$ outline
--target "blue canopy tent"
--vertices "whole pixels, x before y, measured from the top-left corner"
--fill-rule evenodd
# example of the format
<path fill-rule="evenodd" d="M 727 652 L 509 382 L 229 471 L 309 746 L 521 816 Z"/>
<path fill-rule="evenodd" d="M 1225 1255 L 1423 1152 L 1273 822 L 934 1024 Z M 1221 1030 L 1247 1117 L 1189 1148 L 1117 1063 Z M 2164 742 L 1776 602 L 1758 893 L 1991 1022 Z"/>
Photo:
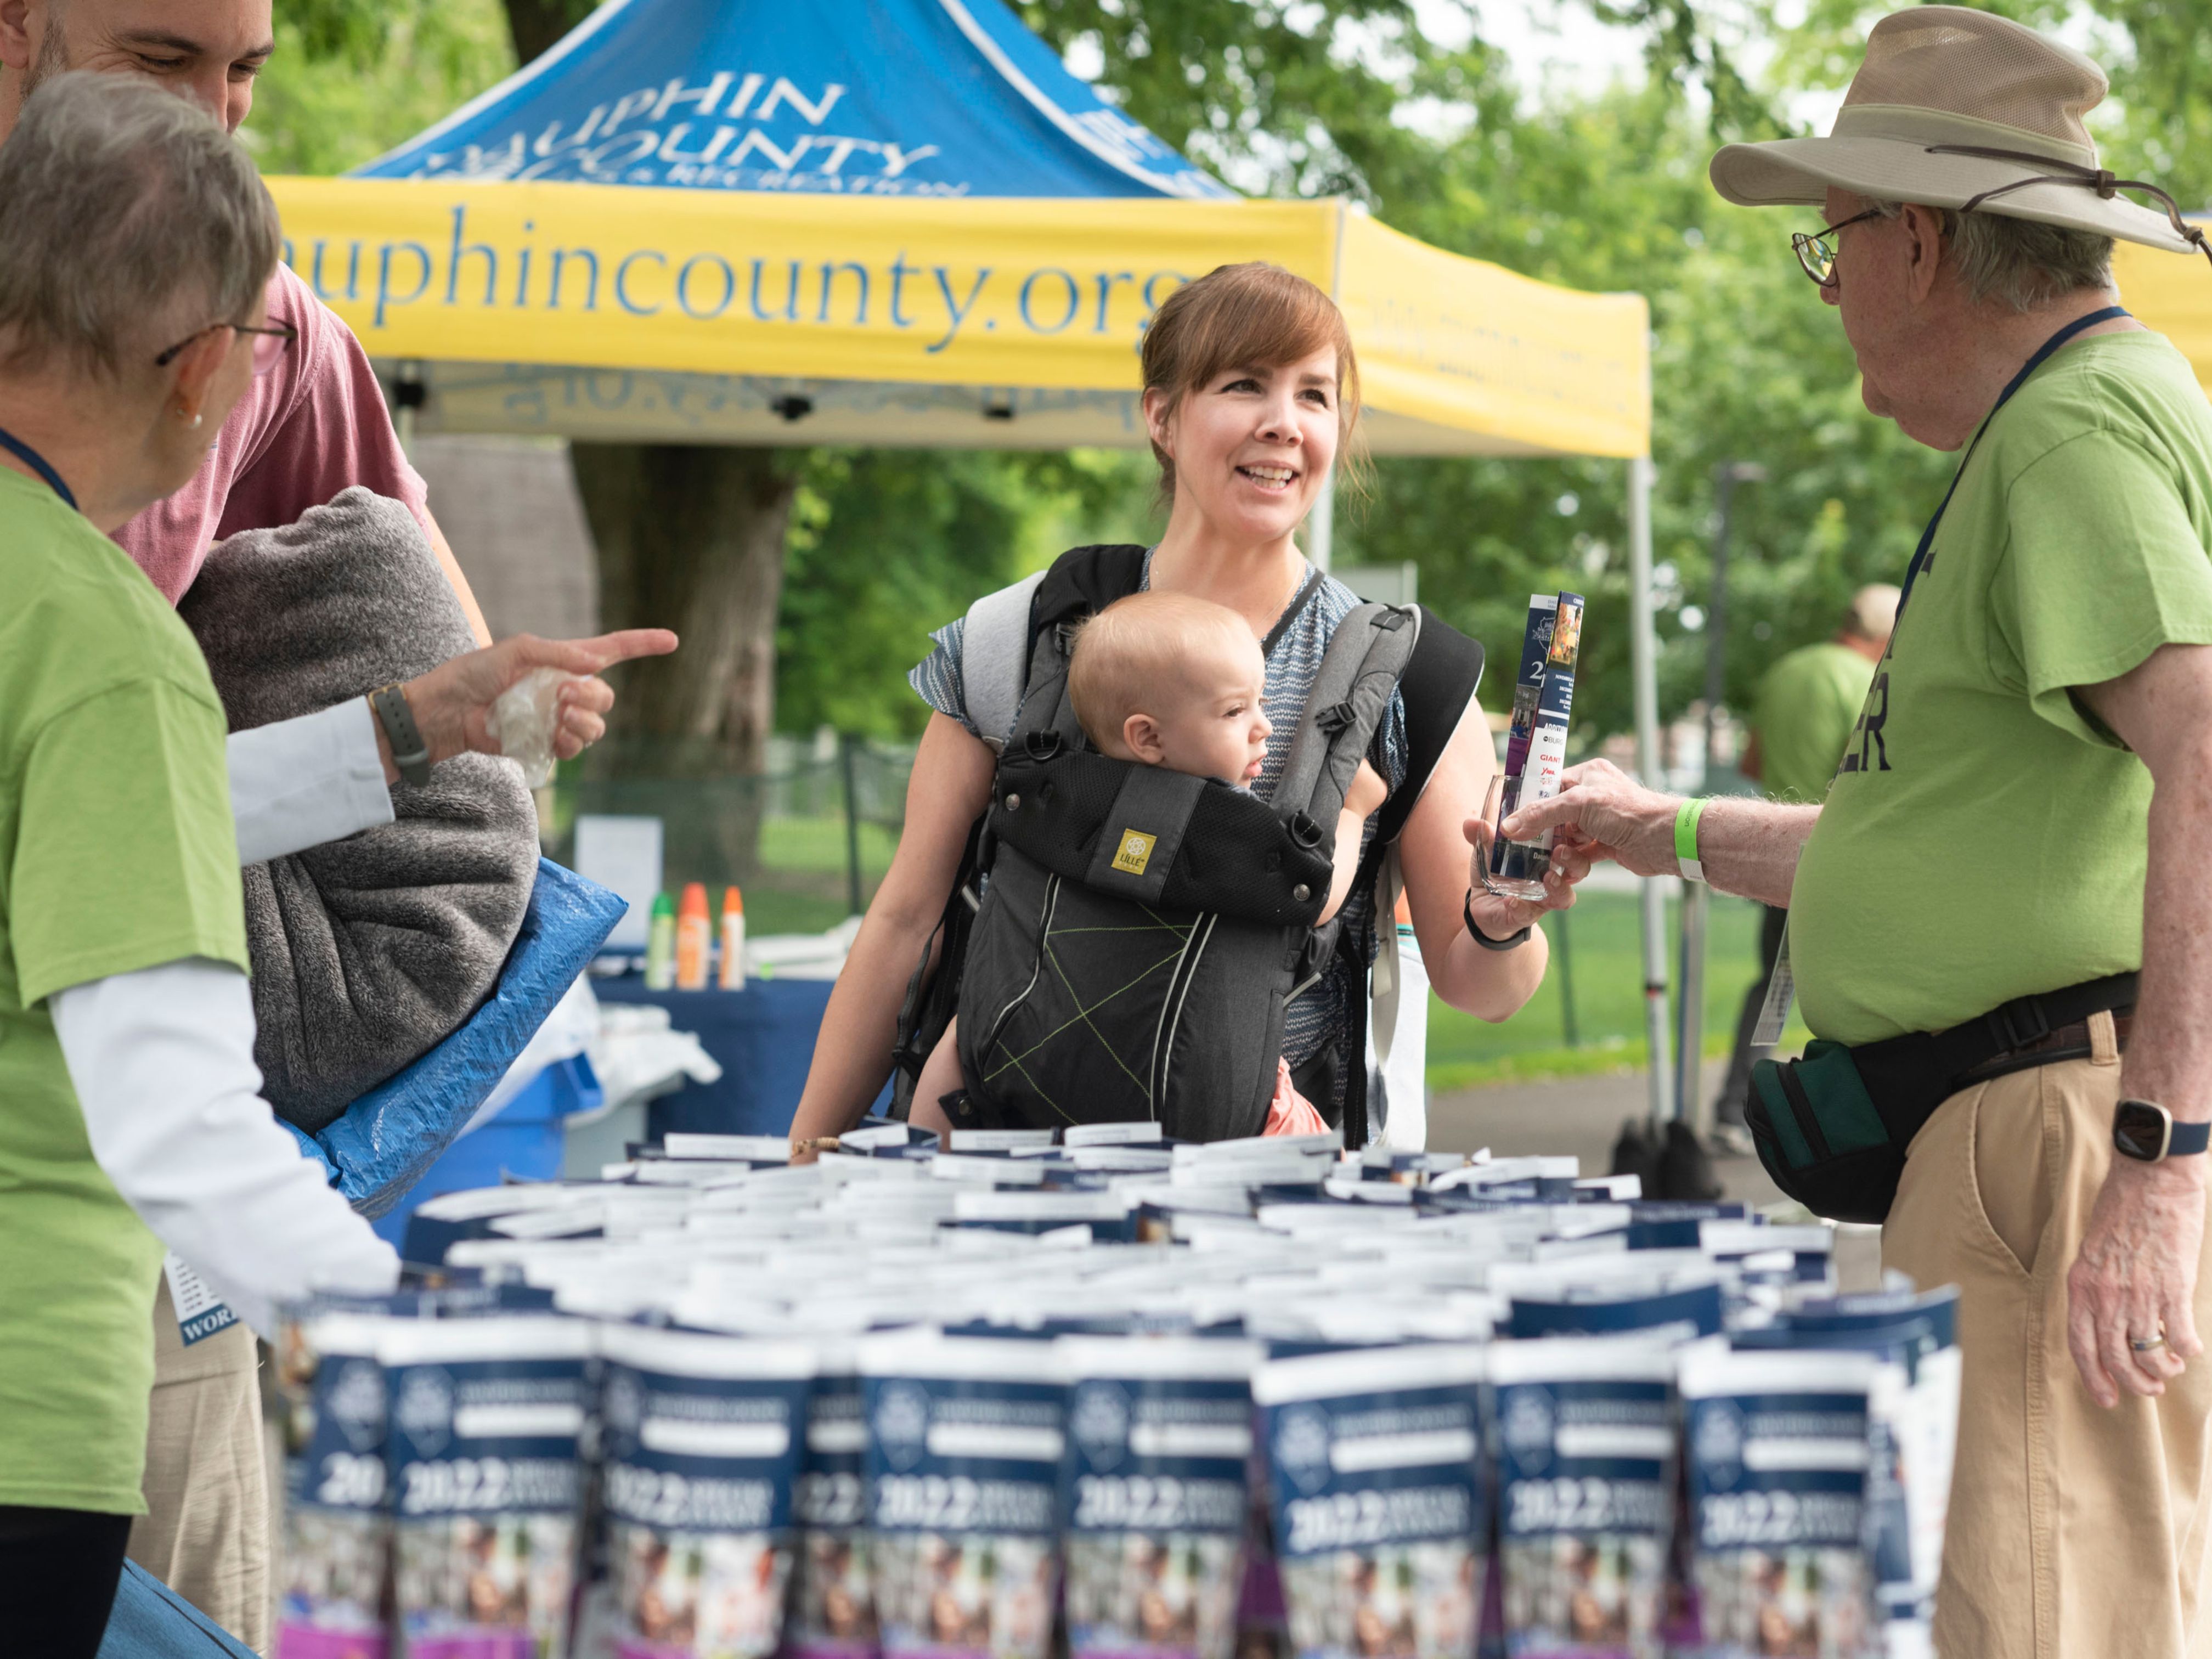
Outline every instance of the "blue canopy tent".
<path fill-rule="evenodd" d="M 873 0 L 863 15 L 850 6 L 679 0 L 614 0 L 526 69 L 405 144 L 357 170 L 355 177 L 533 179 L 695 189 L 947 197 L 1099 198 L 1164 196 L 1235 200 L 1234 193 L 1096 94 L 996 0 Z"/>

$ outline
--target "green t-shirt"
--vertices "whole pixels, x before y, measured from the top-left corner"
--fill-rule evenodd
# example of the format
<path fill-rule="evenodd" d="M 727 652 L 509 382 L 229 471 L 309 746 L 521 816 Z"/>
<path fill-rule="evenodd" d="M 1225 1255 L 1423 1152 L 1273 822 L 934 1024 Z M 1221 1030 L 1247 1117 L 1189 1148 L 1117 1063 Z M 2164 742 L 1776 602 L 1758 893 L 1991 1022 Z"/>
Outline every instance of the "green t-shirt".
<path fill-rule="evenodd" d="M 2185 360 L 2155 333 L 2130 331 L 2070 343 L 2045 363 L 1996 416 L 1966 467 L 1879 671 L 1796 876 L 1791 898 L 1791 955 L 1807 1024 L 1816 1035 L 1852 1043 L 1951 1026 L 2012 999 L 2140 968 L 2149 776 L 2144 766 L 2076 706 L 2069 690 L 2121 677 L 2166 643 L 2212 644 L 2212 412 Z"/>
<path fill-rule="evenodd" d="M 44 998 L 76 985 L 191 957 L 248 965 L 220 704 L 193 637 L 129 556 L 40 483 L 3 468 L 0 471 L 0 1504 L 137 1514 L 153 1366 L 152 1311 L 162 1249 L 96 1166 Z"/>
<path fill-rule="evenodd" d="M 1762 789 L 1773 799 L 1815 804 L 1823 799 L 1863 704 L 1875 669 L 1872 660 L 1843 645 L 1827 641 L 1790 652 L 1774 665 L 1760 684 L 1755 714 Z"/>

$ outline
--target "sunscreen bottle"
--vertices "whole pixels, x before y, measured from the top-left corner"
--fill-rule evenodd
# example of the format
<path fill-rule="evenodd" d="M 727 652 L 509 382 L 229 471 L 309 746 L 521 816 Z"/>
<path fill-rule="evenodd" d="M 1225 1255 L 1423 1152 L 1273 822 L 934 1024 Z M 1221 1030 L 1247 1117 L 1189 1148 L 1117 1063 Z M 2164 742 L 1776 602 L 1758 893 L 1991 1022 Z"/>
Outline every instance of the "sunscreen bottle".
<path fill-rule="evenodd" d="M 675 936 L 675 986 L 679 990 L 696 991 L 706 989 L 713 928 L 708 915 L 705 885 L 694 881 L 684 887 L 678 913 Z"/>
<path fill-rule="evenodd" d="M 652 906 L 645 968 L 645 981 L 647 990 L 663 991 L 672 988 L 675 975 L 676 920 L 674 906 L 667 892 L 657 893 Z"/>
<path fill-rule="evenodd" d="M 742 893 L 736 884 L 725 887 L 721 912 L 720 930 L 721 954 L 718 981 L 719 988 L 733 992 L 744 990 L 744 951 L 745 937 L 745 921 Z"/>

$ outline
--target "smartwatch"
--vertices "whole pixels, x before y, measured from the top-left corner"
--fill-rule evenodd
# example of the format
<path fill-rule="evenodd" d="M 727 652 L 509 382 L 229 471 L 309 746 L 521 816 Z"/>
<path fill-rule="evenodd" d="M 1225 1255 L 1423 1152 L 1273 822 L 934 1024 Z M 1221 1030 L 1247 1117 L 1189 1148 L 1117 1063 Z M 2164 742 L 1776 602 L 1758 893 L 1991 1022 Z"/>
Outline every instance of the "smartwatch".
<path fill-rule="evenodd" d="M 2212 1142 L 2212 1122 L 2176 1123 L 2166 1107 L 2140 1099 L 2122 1099 L 2115 1109 L 2112 1133 L 2114 1149 L 2121 1155 L 2140 1162 L 2153 1163 L 2172 1157 L 2203 1154 Z"/>
<path fill-rule="evenodd" d="M 392 751 L 393 765 L 404 782 L 418 787 L 429 782 L 432 764 L 427 744 L 421 736 L 403 686 L 395 683 L 369 692 L 368 700 L 383 727 Z"/>

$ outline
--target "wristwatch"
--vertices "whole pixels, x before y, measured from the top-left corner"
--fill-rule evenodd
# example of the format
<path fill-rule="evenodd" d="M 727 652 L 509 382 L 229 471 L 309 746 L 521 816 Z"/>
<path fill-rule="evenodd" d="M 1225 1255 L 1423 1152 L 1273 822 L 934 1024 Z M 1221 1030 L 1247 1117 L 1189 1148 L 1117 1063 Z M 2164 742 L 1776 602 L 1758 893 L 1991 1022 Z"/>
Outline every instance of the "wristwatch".
<path fill-rule="evenodd" d="M 1480 946 L 1492 951 L 1505 951 L 1517 948 L 1529 939 L 1533 924 L 1528 925 L 1504 939 L 1495 939 L 1484 933 L 1477 925 L 1472 913 L 1472 893 L 1470 890 L 1463 904 L 1463 920 L 1468 932 Z"/>
<path fill-rule="evenodd" d="M 2115 1150 L 2121 1155 L 2140 1162 L 2154 1163 L 2172 1157 L 2203 1154 L 2212 1144 L 2212 1122 L 2176 1122 L 2166 1107 L 2140 1099 L 2122 1099 L 2115 1109 L 2112 1133 Z"/>
<path fill-rule="evenodd" d="M 426 785 L 430 780 L 431 763 L 427 744 L 421 735 L 402 684 L 392 684 L 368 693 L 368 700 L 384 729 L 392 753 L 392 762 L 404 782 L 413 786 Z"/>

